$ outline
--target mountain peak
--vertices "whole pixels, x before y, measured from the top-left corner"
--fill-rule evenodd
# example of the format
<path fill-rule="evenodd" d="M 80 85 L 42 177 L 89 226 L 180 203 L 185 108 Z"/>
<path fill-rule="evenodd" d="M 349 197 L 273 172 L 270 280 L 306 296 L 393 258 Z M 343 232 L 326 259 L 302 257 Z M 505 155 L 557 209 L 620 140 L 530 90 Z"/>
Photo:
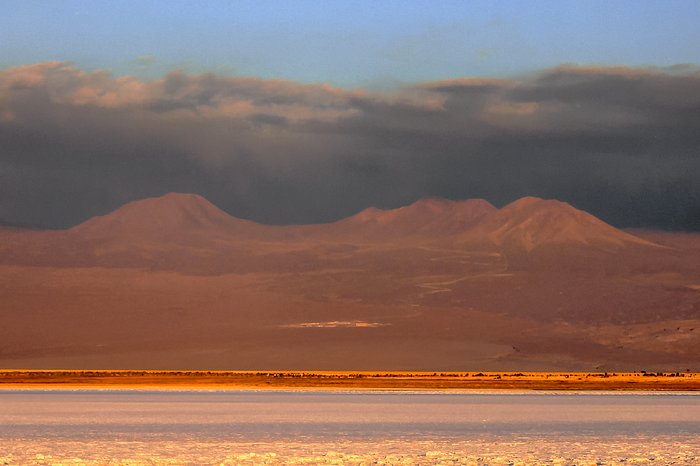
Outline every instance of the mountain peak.
<path fill-rule="evenodd" d="M 504 206 L 501 210 L 516 211 L 532 211 L 536 210 L 540 211 L 549 210 L 547 211 L 563 210 L 567 210 L 572 213 L 577 212 L 586 213 L 577 209 L 568 203 L 554 199 L 545 199 L 533 196 L 527 196 L 516 200 Z"/>
<path fill-rule="evenodd" d="M 456 202 L 448 199 L 437 197 L 425 197 L 419 199 L 411 204 L 398 208 L 401 209 L 429 209 L 435 211 L 440 211 L 448 208 Z"/>
<path fill-rule="evenodd" d="M 522 206 L 536 204 L 546 202 L 561 202 L 554 200 L 548 200 L 534 196 L 525 196 L 523 197 L 511 202 L 511 203 L 507 205 L 517 205 Z"/>
<path fill-rule="evenodd" d="M 492 243 L 528 252 L 544 244 L 573 244 L 595 246 L 604 249 L 615 248 L 631 244 L 644 245 L 653 245 L 653 244 L 617 229 L 588 213 L 578 209 L 565 202 L 554 200 L 548 200 L 529 196 L 514 201 L 488 217 L 479 227 L 476 233 L 489 238 Z"/>
<path fill-rule="evenodd" d="M 72 231 L 90 236 L 114 236 L 118 235 L 137 236 L 170 236 L 198 232 L 205 232 L 212 233 L 237 230 L 247 225 L 255 225 L 251 222 L 235 218 L 213 205 L 206 199 L 198 194 L 180 193 L 169 193 L 158 197 L 148 198 L 131 202 L 106 215 L 95 217 L 73 228 Z"/>
<path fill-rule="evenodd" d="M 170 192 L 163 195 L 156 197 L 144 199 L 145 202 L 149 200 L 154 201 L 165 202 L 188 203 L 200 203 L 211 204 L 207 199 L 202 196 L 198 194 L 192 193 L 188 193 Z"/>
<path fill-rule="evenodd" d="M 348 233 L 359 234 L 363 236 L 381 236 L 386 235 L 396 238 L 406 236 L 428 236 L 432 235 L 443 236 L 460 233 L 474 226 L 483 217 L 497 209 L 487 201 L 482 199 L 472 199 L 457 201 L 434 197 L 420 199 L 414 203 L 394 209 L 383 210 L 373 207 L 368 208 L 353 216 L 336 223 L 339 227 L 343 227 Z"/>

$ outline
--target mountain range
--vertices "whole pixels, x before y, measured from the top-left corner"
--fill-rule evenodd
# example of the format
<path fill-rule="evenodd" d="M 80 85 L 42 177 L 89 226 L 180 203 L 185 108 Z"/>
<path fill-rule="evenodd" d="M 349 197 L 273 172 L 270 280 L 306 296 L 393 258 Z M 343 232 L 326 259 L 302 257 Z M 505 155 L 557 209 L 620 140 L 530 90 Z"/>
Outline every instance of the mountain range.
<path fill-rule="evenodd" d="M 330 224 L 271 226 L 233 217 L 196 194 L 172 194 L 140 200 L 66 230 L 45 231 L 0 227 L 0 365 L 7 367 L 293 369 L 424 369 L 428 370 L 627 369 L 699 370 L 700 362 L 700 235 L 647 231 L 622 231 L 564 202 L 526 197 L 498 209 L 483 199 L 455 201 L 430 197 L 394 210 L 371 208 Z"/>

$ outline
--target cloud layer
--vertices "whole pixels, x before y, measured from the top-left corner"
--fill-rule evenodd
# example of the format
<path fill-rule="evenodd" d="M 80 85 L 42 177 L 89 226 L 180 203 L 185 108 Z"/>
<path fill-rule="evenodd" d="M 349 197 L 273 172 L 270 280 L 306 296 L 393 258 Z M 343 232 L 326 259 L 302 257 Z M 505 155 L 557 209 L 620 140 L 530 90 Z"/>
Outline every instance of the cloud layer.
<path fill-rule="evenodd" d="M 395 207 L 425 196 L 460 198 L 483 197 L 499 205 L 528 194 L 565 200 L 620 227 L 639 226 L 700 230 L 700 70 L 685 66 L 662 69 L 557 67 L 532 76 L 508 80 L 470 78 L 420 84 L 384 93 L 247 77 L 229 77 L 212 74 L 193 75 L 175 71 L 160 79 L 147 81 L 128 76 L 115 77 L 104 71 L 87 72 L 65 63 L 43 63 L 0 70 L 0 218 L 6 222 L 64 227 L 108 211 L 127 201 L 172 191 L 200 193 L 233 215 L 267 223 L 331 222 L 368 206 Z"/>

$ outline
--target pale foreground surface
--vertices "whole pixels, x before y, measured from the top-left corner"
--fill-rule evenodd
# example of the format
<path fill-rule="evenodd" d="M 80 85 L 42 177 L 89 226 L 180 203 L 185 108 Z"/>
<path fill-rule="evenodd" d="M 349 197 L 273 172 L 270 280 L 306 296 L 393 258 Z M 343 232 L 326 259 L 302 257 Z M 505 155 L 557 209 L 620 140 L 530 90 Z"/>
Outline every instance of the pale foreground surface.
<path fill-rule="evenodd" d="M 0 464 L 416 464 L 699 464 L 700 452 L 700 395 L 680 392 L 664 393 L 461 392 L 457 393 L 396 392 L 192 391 L 23 391 L 4 390 L 0 392 Z"/>

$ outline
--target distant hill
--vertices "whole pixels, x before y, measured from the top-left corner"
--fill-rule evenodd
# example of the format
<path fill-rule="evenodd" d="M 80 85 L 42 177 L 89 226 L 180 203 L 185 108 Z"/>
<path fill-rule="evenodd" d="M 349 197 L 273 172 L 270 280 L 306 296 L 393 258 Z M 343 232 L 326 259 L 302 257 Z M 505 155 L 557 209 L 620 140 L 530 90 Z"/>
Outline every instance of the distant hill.
<path fill-rule="evenodd" d="M 92 218 L 70 229 L 71 232 L 87 238 L 116 238 L 121 237 L 134 241 L 142 240 L 175 241 L 181 242 L 191 240 L 193 236 L 202 235 L 217 237 L 232 235 L 254 236 L 261 226 L 253 222 L 232 217 L 212 204 L 201 196 L 194 194 L 170 193 L 160 197 L 145 199 L 129 203 L 106 215 Z"/>
<path fill-rule="evenodd" d="M 470 234 L 477 237 L 482 235 L 495 244 L 528 251 L 554 244 L 574 244 L 614 250 L 627 245 L 639 245 L 652 246 L 651 242 L 643 240 L 609 225 L 588 213 L 577 209 L 566 203 L 554 200 L 545 200 L 533 197 L 526 197 L 511 203 L 484 219 Z"/>
<path fill-rule="evenodd" d="M 489 214 L 497 210 L 492 204 L 482 199 L 474 199 L 462 201 L 454 201 L 437 198 L 426 198 L 404 207 L 388 210 L 373 208 L 366 209 L 348 218 L 334 223 L 329 230 L 337 234 L 369 239 L 387 239 L 394 240 L 406 237 L 441 237 L 459 234 L 470 229 L 476 225 Z"/>

